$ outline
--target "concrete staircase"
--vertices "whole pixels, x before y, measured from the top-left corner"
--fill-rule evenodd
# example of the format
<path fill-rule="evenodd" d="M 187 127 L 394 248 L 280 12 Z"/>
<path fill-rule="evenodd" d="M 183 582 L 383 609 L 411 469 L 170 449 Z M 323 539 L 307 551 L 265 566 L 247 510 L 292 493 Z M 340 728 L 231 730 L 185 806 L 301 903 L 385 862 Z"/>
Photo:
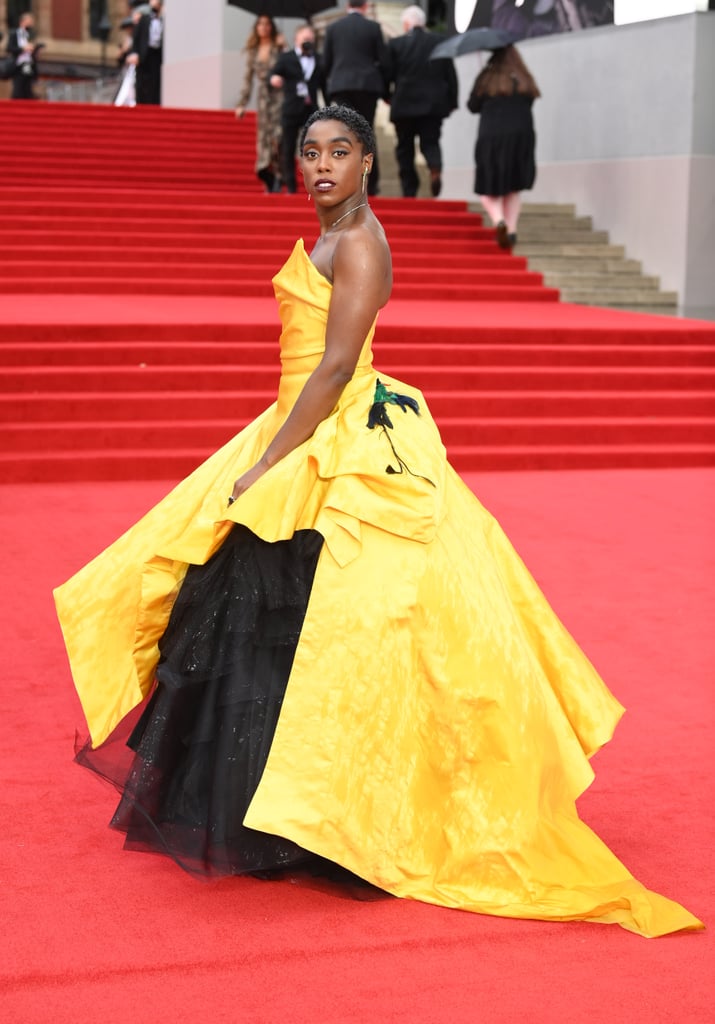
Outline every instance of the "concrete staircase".
<path fill-rule="evenodd" d="M 643 274 L 640 262 L 626 257 L 623 246 L 610 244 L 608 232 L 594 230 L 591 217 L 577 215 L 575 207 L 567 204 L 551 204 L 525 203 L 519 220 L 517 254 L 527 257 L 530 270 L 542 272 L 546 285 L 559 289 L 563 301 L 573 303 L 665 315 L 676 315 L 678 300 L 677 293 L 661 291 L 658 277 Z M 469 208 L 483 215 L 485 224 L 490 222 L 477 202 Z"/>
<path fill-rule="evenodd" d="M 545 285 L 558 289 L 564 302 L 664 315 L 677 315 L 678 293 L 661 291 L 658 277 L 643 274 L 640 262 L 626 257 L 624 247 L 611 244 L 607 232 L 594 229 L 591 217 L 577 215 L 574 205 L 525 203 L 520 216 L 516 254 L 526 257 L 530 270 L 543 273 Z M 401 195 L 396 159 L 394 155 L 395 141 L 394 129 L 387 119 L 378 117 L 375 125 L 381 164 L 381 196 L 396 197 Z M 420 197 L 429 197 L 429 173 L 419 154 L 416 165 L 420 180 Z M 484 224 L 488 226 L 490 222 L 480 203 L 469 203 L 469 209 L 482 215 Z"/>

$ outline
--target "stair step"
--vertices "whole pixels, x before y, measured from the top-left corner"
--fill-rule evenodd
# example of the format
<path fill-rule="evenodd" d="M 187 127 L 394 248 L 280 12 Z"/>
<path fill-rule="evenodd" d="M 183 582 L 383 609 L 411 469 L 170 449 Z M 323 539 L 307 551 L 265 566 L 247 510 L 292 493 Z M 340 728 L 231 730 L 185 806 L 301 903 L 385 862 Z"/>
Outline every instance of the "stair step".
<path fill-rule="evenodd" d="M 204 295 L 261 298 L 273 297 L 273 288 L 267 278 L 227 280 L 211 279 L 206 280 L 162 278 L 154 274 L 151 279 L 116 275 L 112 279 L 91 277 L 65 277 L 59 273 L 49 277 L 22 277 L 0 280 L 0 294 L 131 295 Z M 469 300 L 477 302 L 511 301 L 518 302 L 557 302 L 560 294 L 554 289 L 548 289 L 538 284 L 521 284 L 505 285 L 469 286 Z M 392 293 L 392 299 L 413 300 L 462 300 L 465 296 L 465 287 L 462 283 L 452 286 L 436 283 L 432 287 L 424 284 L 395 281 Z"/>
<path fill-rule="evenodd" d="M 598 259 L 587 257 L 536 256 L 528 258 L 530 267 L 543 273 L 561 273 L 574 275 L 587 274 L 610 274 L 626 276 L 641 274 L 641 262 L 633 259 Z"/>
<path fill-rule="evenodd" d="M 454 268 L 394 267 L 394 280 L 396 285 L 422 283 L 427 286 L 455 286 L 466 287 L 498 285 L 541 286 L 542 278 L 539 273 L 522 269 L 520 265 L 505 261 L 502 269 L 470 267 Z M 208 260 L 171 264 L 171 278 L 177 281 L 215 281 L 235 282 L 237 273 L 250 274 L 252 288 L 269 287 L 270 278 L 278 266 L 268 261 L 232 262 Z M 29 269 L 34 277 L 45 278 L 72 275 L 94 280 L 99 279 L 116 280 L 117 264 L 113 261 L 82 261 L 66 258 L 57 261 L 14 262 L 5 264 L 0 259 L 0 278 L 8 285 L 21 278 L 27 278 Z M 125 264 L 123 274 L 128 276 L 128 271 L 139 280 L 151 276 L 156 279 L 157 263 L 138 260 Z"/>
<path fill-rule="evenodd" d="M 562 295 L 563 301 L 585 305 L 620 307 L 624 309 L 632 309 L 637 306 L 646 305 L 651 308 L 657 308 L 661 306 L 677 306 L 678 300 L 677 292 L 660 292 L 654 289 L 636 287 L 619 289 L 596 289 L 590 290 L 572 287 L 567 284 L 563 286 Z"/>
<path fill-rule="evenodd" d="M 577 367 L 551 366 L 461 366 L 456 373 L 454 367 L 413 364 L 409 366 L 410 377 L 417 387 L 431 387 L 445 390 L 480 389 L 498 390 L 506 389 L 590 391 L 602 387 L 635 391 L 643 389 L 692 390 L 715 388 L 715 366 L 682 367 L 628 366 Z M 267 388 L 277 383 L 278 365 L 270 367 L 234 364 L 216 365 L 121 366 L 23 367 L 8 367 L 0 378 L 0 392 L 4 394 L 60 390 L 80 390 L 112 392 L 125 390 L 152 391 L 160 389 L 191 390 L 250 387 Z"/>
<path fill-rule="evenodd" d="M 284 226 L 286 215 L 290 216 L 297 231 L 316 224 L 315 215 L 309 210 L 296 209 L 295 200 L 285 194 L 271 197 L 268 202 L 262 201 L 265 193 L 253 194 L 234 192 L 223 195 L 221 203 L 205 201 L 202 194 L 193 194 L 193 201 L 172 202 L 172 196 L 164 196 L 154 204 L 149 195 L 133 201 L 131 214 L 122 220 L 147 222 L 172 220 L 180 216 L 182 221 L 205 227 L 208 222 L 214 224 L 218 213 L 222 222 L 241 227 L 255 224 Z M 20 225 L 31 229 L 37 227 L 63 227 L 68 223 L 75 224 L 80 217 L 83 223 L 96 220 L 101 223 L 117 221 L 117 197 L 106 201 L 60 200 L 4 199 L 0 190 L 0 223 L 5 231 Z M 423 204 L 417 218 L 410 207 L 397 208 L 377 203 L 373 205 L 384 227 L 407 227 L 415 231 L 420 227 L 444 226 L 466 228 L 482 228 L 481 219 L 459 208 L 441 209 L 434 204 Z M 212 193 L 206 193 L 206 200 L 212 199 Z M 493 238 L 493 232 L 488 228 L 488 237 Z M 21 214 L 17 206 L 22 203 Z"/>
<path fill-rule="evenodd" d="M 544 283 L 552 287 L 559 287 L 566 301 L 581 301 L 577 300 L 566 299 L 566 295 L 581 293 L 609 294 L 610 292 L 619 293 L 624 290 L 630 292 L 646 292 L 659 291 L 659 278 L 640 274 L 600 273 L 569 272 L 543 272 Z"/>
<path fill-rule="evenodd" d="M 564 233 L 572 234 L 591 233 L 593 229 L 593 222 L 591 216 L 578 216 L 571 214 L 564 214 L 538 215 L 522 211 L 519 218 L 518 230 L 520 237 L 523 233 L 526 237 L 531 233 L 548 233 L 548 237 L 557 237 Z"/>
<path fill-rule="evenodd" d="M 446 449 L 449 459 L 458 472 L 488 471 L 497 466 L 505 470 L 625 468 L 650 468 L 711 466 L 715 464 L 715 445 L 710 444 L 574 445 L 553 444 L 549 445 L 455 445 Z M 0 471 L 7 483 L 71 481 L 177 480 L 191 473 L 207 455 L 202 448 L 148 450 L 139 448 L 128 451 L 105 449 L 101 451 L 77 450 L 70 452 L 53 452 L 48 456 L 30 456 L 24 452 L 0 459 Z"/>
<path fill-rule="evenodd" d="M 207 260 L 236 268 L 266 266 L 266 273 L 272 274 L 284 261 L 286 254 L 284 247 L 253 250 L 238 239 L 222 241 L 221 246 L 183 248 L 164 245 L 142 246 L 142 263 L 149 261 L 153 271 L 156 262 L 160 261 L 163 266 L 199 263 L 204 266 Z M 0 277 L 18 267 L 37 269 L 43 261 L 51 261 L 55 267 L 62 261 L 79 261 L 97 264 L 111 259 L 113 263 L 137 265 L 135 244 L 87 245 L 80 241 L 75 245 L 16 245 L 10 259 L 0 257 Z M 461 272 L 490 270 L 511 271 L 527 271 L 526 258 L 511 256 L 500 251 L 494 252 L 491 246 L 483 246 L 487 253 L 470 253 L 469 263 L 465 264 L 463 254 L 456 252 L 446 252 L 440 255 L 439 266 L 430 272 L 447 278 L 454 269 Z M 397 244 L 392 247 L 394 272 L 414 268 L 424 272 L 424 258 L 414 251 L 414 246 L 404 247 Z"/>
<path fill-rule="evenodd" d="M 518 344 L 528 348 L 576 346 L 585 345 L 596 350 L 613 345 L 629 348 L 643 345 L 656 351 L 671 346 L 681 347 L 689 345 L 711 347 L 715 338 L 715 327 L 700 321 L 679 321 L 675 331 L 661 319 L 622 317 L 608 318 L 608 333 L 604 336 L 602 324 L 571 315 L 563 317 L 558 309 L 551 308 L 543 321 L 535 315 L 523 323 L 520 311 L 517 324 L 512 315 L 483 322 L 478 319 L 445 323 L 441 333 L 431 320 L 416 322 L 412 316 L 407 323 L 399 319 L 378 321 L 375 345 L 375 359 L 379 366 L 383 342 L 401 342 L 416 346 L 431 346 L 438 336 L 456 345 L 468 346 L 485 341 L 498 345 Z M 142 318 L 140 313 L 122 321 L 104 322 L 101 315 L 65 322 L 53 320 L 44 313 L 32 321 L 32 309 L 28 306 L 28 321 L 21 323 L 4 322 L 0 317 L 0 342 L 19 343 L 69 342 L 76 344 L 91 342 L 155 342 L 192 341 L 200 345 L 205 341 L 242 343 L 247 340 L 277 343 L 281 327 L 272 301 L 269 319 L 239 321 L 212 316 L 205 319 L 194 311 L 184 319 Z"/>
<path fill-rule="evenodd" d="M 265 217 L 261 211 L 252 216 L 239 215 L 235 216 L 227 215 L 218 222 L 215 217 L 165 218 L 122 216 L 120 233 L 125 236 L 135 231 L 170 237 L 189 231 L 199 238 L 241 234 L 243 238 L 266 231 L 272 226 L 283 227 L 285 222 L 285 213 L 279 213 L 274 217 Z M 450 241 L 457 239 L 470 241 L 492 240 L 492 232 L 476 223 L 460 222 L 450 225 L 447 221 L 420 225 L 417 229 L 412 221 L 395 222 L 385 218 L 385 229 L 390 237 L 399 232 L 417 241 L 419 229 L 423 238 Z M 77 218 L 57 216 L 48 218 L 35 217 L 31 215 L 5 216 L 1 226 L 0 237 L 5 244 L 10 244 L 11 239 L 27 232 L 42 232 L 47 236 L 55 232 L 77 231 Z M 118 229 L 117 217 L 88 217 L 82 219 L 83 233 L 99 232 L 110 238 Z M 314 219 L 298 220 L 294 227 L 297 232 L 303 230 L 318 234 Z"/>
<path fill-rule="evenodd" d="M 518 228 L 518 240 L 519 246 L 564 245 L 573 245 L 589 249 L 593 246 L 600 245 L 608 245 L 609 241 L 608 232 L 599 230 L 580 230 L 569 227 L 552 231 L 548 223 L 540 227 L 527 223 L 522 226 L 520 221 Z"/>
<path fill-rule="evenodd" d="M 549 203 L 526 202 L 522 204 L 521 216 L 527 215 L 542 216 L 550 217 L 555 216 L 574 217 L 576 214 L 576 206 L 573 204 Z M 486 212 L 483 206 L 477 201 L 469 201 L 468 205 L 469 209 L 486 216 Z"/>
<path fill-rule="evenodd" d="M 540 366 L 587 367 L 608 366 L 715 367 L 715 347 L 706 345 L 670 344 L 659 346 L 632 344 L 533 344 L 436 341 L 434 336 L 412 337 L 410 341 L 387 340 L 395 331 L 382 332 L 376 353 L 381 368 L 405 366 L 412 360 L 428 357 L 432 363 L 458 371 L 461 366 L 474 367 L 484 365 L 533 367 Z M 277 328 L 270 327 L 265 333 L 270 340 L 260 340 L 258 330 L 256 340 L 214 340 L 128 341 L 24 342 L 4 341 L 0 347 L 0 365 L 5 367 L 62 368 L 69 372 L 75 367 L 91 368 L 98 372 L 107 367 L 224 365 L 237 362 L 252 369 L 262 364 L 274 368 L 278 353 Z"/>
<path fill-rule="evenodd" d="M 712 390 L 605 390 L 583 391 L 521 389 L 517 391 L 448 390 L 432 387 L 422 387 L 431 411 L 438 423 L 445 417 L 474 415 L 512 418 L 516 409 L 521 416 L 537 420 L 555 416 L 611 416 L 652 418 L 686 416 L 712 416 L 714 403 Z M 129 391 L 122 392 L 88 391 L 0 394 L 0 423 L 45 423 L 70 419 L 74 421 L 171 420 L 184 402 L 195 419 L 209 419 L 215 416 L 217 409 L 230 408 L 239 419 L 255 417 L 275 401 L 274 384 L 262 390 L 255 386 L 242 389 Z"/>
<path fill-rule="evenodd" d="M 711 417 L 673 417 L 652 421 L 630 417 L 548 417 L 536 423 L 530 418 L 443 417 L 440 422 L 440 433 L 446 446 L 534 444 L 560 444 L 567 438 L 570 445 L 677 444 L 695 443 L 715 445 L 715 415 Z M 224 444 L 251 421 L 245 416 L 207 421 L 114 421 L 62 422 L 6 425 L 0 439 L 0 455 L 24 452 L 40 456 L 55 449 L 114 450 L 131 450 L 143 446 L 150 448 L 204 448 L 206 455 Z"/>
<path fill-rule="evenodd" d="M 23 244 L 31 246 L 48 244 L 56 248 L 67 248 L 68 252 L 75 244 L 103 244 L 109 236 L 116 242 L 117 251 L 129 249 L 135 253 L 139 250 L 147 256 L 153 256 L 155 250 L 159 252 L 168 245 L 189 250 L 204 249 L 210 236 L 205 231 L 185 230 L 180 224 L 175 231 L 162 233 L 147 230 L 144 224 L 141 230 L 127 231 L 121 225 L 112 232 L 84 230 L 80 237 L 76 229 L 58 230 L 48 233 L 41 229 L 23 232 Z M 450 259 L 460 255 L 463 261 L 474 256 L 485 256 L 506 261 L 512 259 L 511 254 L 498 248 L 487 233 L 484 239 L 437 237 L 429 237 L 429 251 L 441 261 L 443 256 Z M 215 249 L 232 249 L 241 253 L 274 253 L 276 260 L 276 271 L 283 262 L 291 245 L 285 244 L 275 251 L 276 235 L 247 238 L 238 227 L 234 233 L 222 235 Z M 417 247 L 423 245 L 425 236 L 415 233 L 397 233 L 390 230 L 389 239 L 393 255 L 414 254 Z M 7 253 L 15 244 L 16 235 L 11 232 L 4 232 L 0 224 L 0 251 Z M 318 232 L 314 224 L 302 234 L 309 249 Z M 118 260 L 120 269 L 123 261 Z"/>
<path fill-rule="evenodd" d="M 624 247 L 605 243 L 591 244 L 582 244 L 558 241 L 529 242 L 523 241 L 520 237 L 517 245 L 514 250 L 518 255 L 523 255 L 528 258 L 535 257 L 539 258 L 543 256 L 573 258 L 585 257 L 589 259 L 606 259 L 617 260 L 624 257 L 625 253 Z"/>

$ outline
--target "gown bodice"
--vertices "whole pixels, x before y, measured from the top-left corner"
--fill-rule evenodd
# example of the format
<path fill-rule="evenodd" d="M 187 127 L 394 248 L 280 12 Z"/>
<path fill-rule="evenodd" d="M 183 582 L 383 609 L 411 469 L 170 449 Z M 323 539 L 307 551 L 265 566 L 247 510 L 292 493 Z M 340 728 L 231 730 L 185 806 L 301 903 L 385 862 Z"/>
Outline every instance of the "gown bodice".
<path fill-rule="evenodd" d="M 325 349 L 326 330 L 332 285 L 317 269 L 306 252 L 303 240 L 299 239 L 286 263 L 274 277 L 273 282 L 282 328 L 280 343 L 281 375 L 277 400 L 279 414 L 287 416 L 307 379 L 320 362 Z M 348 396 L 365 382 L 372 373 L 372 343 L 376 321 L 373 322 L 362 348 L 352 380 L 348 386 Z"/>

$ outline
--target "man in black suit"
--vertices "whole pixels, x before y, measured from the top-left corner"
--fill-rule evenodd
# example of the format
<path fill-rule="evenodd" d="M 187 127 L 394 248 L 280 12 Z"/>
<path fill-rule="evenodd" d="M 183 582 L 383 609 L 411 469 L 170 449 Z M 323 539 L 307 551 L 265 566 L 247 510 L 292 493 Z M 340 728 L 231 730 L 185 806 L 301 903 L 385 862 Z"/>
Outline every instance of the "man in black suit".
<path fill-rule="evenodd" d="M 377 101 L 387 96 L 388 54 L 380 26 L 367 18 L 368 6 L 366 0 L 348 0 L 348 14 L 327 26 L 323 52 L 323 65 L 327 83 L 328 98 L 331 103 L 345 104 L 359 112 L 373 126 Z M 368 184 L 368 194 L 375 195 L 379 190 L 379 166 L 376 152 Z"/>
<path fill-rule="evenodd" d="M 388 45 L 390 60 L 389 74 L 392 87 L 390 120 L 394 123 L 397 136 L 396 152 L 403 196 L 416 197 L 420 180 L 415 168 L 415 138 L 419 137 L 420 149 L 430 170 L 432 196 L 439 196 L 441 189 L 442 158 L 440 144 L 442 120 L 458 106 L 458 82 L 452 60 L 430 60 L 430 55 L 442 38 L 425 29 L 426 18 L 423 10 L 416 5 L 405 8 L 402 15 L 402 24 L 405 34 L 390 41 Z"/>
<path fill-rule="evenodd" d="M 132 48 L 125 62 L 136 66 L 136 104 L 158 105 L 161 103 L 161 71 L 163 60 L 163 33 L 162 0 L 150 0 L 151 12 L 141 16 L 135 27 Z"/>
<path fill-rule="evenodd" d="M 318 107 L 318 91 L 324 91 L 323 71 L 319 55 L 315 51 L 315 33 L 308 24 L 297 28 L 294 39 L 294 49 L 280 54 L 270 74 L 270 85 L 274 88 L 283 90 L 281 118 L 282 135 L 281 140 L 281 172 L 288 193 L 296 193 L 295 155 L 298 136 L 306 121 Z"/>
<path fill-rule="evenodd" d="M 7 53 L 15 61 L 12 77 L 12 99 L 35 99 L 33 86 L 37 76 L 36 56 L 37 46 L 33 41 L 34 31 L 34 16 L 29 11 L 20 15 L 17 29 L 10 31 L 8 38 Z"/>

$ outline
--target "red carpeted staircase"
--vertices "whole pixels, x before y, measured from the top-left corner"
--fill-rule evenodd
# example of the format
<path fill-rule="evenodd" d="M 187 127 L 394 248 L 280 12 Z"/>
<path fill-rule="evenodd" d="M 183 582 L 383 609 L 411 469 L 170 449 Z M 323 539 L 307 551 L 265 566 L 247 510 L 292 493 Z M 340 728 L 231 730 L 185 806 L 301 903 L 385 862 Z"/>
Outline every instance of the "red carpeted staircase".
<path fill-rule="evenodd" d="M 229 112 L 113 108 L 77 105 L 0 103 L 0 159 L 3 169 L 0 191 L 0 293 L 129 294 L 272 296 L 270 281 L 297 235 L 316 236 L 316 217 L 305 196 L 263 196 L 253 171 L 255 122 L 250 116 L 239 123 Z M 462 298 L 513 301 L 556 301 L 559 292 L 544 287 L 541 274 L 528 271 L 525 260 L 505 254 L 494 245 L 494 234 L 462 203 L 409 203 L 385 200 L 374 203 L 391 241 L 395 266 L 395 298 Z"/>
<path fill-rule="evenodd" d="M 185 473 L 273 400 L 277 378 L 276 325 L 270 282 L 298 235 L 315 238 L 316 219 L 304 196 L 265 196 L 253 175 L 253 121 L 236 122 L 229 113 L 0 102 L 0 254 L 0 420 L 3 424 L 0 469 L 4 480 L 175 478 Z M 375 359 L 381 369 L 423 387 L 457 469 L 709 464 L 715 460 L 715 326 L 564 306 L 523 260 L 498 250 L 492 232 L 460 202 L 375 200 L 373 205 L 392 243 L 395 273 L 393 300 L 379 321 Z"/>

